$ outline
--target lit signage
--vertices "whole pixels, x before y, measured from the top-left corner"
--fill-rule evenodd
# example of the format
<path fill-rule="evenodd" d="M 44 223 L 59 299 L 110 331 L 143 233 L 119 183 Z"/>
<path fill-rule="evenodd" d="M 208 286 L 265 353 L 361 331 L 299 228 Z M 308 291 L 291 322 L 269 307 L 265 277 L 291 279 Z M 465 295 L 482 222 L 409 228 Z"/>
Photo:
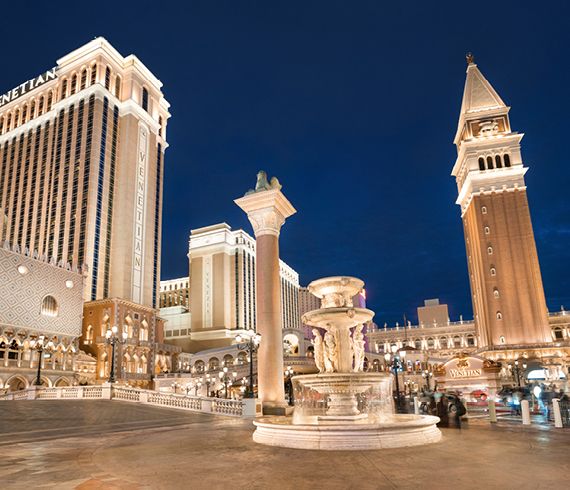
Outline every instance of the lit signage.
<path fill-rule="evenodd" d="M 448 372 L 452 378 L 463 378 L 476 377 L 481 376 L 482 372 L 481 369 L 449 369 Z"/>
<path fill-rule="evenodd" d="M 142 294 L 144 266 L 143 258 L 144 256 L 144 229 L 145 213 L 146 191 L 147 182 L 146 173 L 148 158 L 148 134 L 146 128 L 140 127 L 139 132 L 138 150 L 137 155 L 135 205 L 134 228 L 133 280 L 132 289 L 134 302 L 142 303 Z"/>
<path fill-rule="evenodd" d="M 0 107 L 1 107 L 19 98 L 28 92 L 48 82 L 57 78 L 56 69 L 55 67 L 50 70 L 36 77 L 21 84 L 0 97 Z"/>

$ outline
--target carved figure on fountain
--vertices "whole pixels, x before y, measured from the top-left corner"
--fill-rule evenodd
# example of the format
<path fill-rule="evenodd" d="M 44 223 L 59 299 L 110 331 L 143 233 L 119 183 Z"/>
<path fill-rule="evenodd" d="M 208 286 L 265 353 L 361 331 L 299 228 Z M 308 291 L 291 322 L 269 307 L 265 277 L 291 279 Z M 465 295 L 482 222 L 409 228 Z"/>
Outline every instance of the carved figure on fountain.
<path fill-rule="evenodd" d="M 312 341 L 314 348 L 314 357 L 316 366 L 320 373 L 325 372 L 325 356 L 324 350 L 323 339 L 319 330 L 315 328 L 312 330 L 314 337 Z"/>
<path fill-rule="evenodd" d="M 352 337 L 352 343 L 354 355 L 354 372 L 362 372 L 364 368 L 365 350 L 365 343 L 363 331 L 363 324 L 358 324 L 354 329 Z"/>
<path fill-rule="evenodd" d="M 325 346 L 324 357 L 325 371 L 329 373 L 336 371 L 337 357 L 337 345 L 333 334 L 327 331 L 324 337 L 324 342 Z"/>

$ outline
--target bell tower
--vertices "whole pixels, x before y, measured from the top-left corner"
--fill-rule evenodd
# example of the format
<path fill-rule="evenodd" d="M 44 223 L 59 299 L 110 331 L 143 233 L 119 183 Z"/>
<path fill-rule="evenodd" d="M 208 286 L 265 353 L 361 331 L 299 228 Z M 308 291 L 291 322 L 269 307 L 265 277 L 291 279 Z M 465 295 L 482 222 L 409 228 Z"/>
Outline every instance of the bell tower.
<path fill-rule="evenodd" d="M 547 310 L 526 191 L 524 176 L 528 168 L 523 165 L 520 146 L 523 134 L 512 131 L 509 118 L 509 108 L 479 70 L 472 55 L 467 54 L 467 73 L 458 127 L 454 142 L 457 147 L 458 156 L 452 171 L 458 185 L 458 197 L 456 203 L 460 206 L 463 223 L 475 321 L 481 347 L 493 348 L 504 345 L 533 344 L 551 341 Z"/>

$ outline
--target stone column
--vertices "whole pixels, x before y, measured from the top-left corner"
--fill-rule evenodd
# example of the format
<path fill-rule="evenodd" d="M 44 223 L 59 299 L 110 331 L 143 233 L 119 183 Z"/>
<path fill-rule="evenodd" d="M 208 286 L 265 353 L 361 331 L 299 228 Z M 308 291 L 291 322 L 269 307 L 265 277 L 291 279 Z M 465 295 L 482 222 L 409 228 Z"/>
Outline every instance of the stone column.
<path fill-rule="evenodd" d="M 253 228 L 256 239 L 256 329 L 261 335 L 261 341 L 258 353 L 258 390 L 264 414 L 285 414 L 287 410 L 284 390 L 283 355 L 281 315 L 281 293 L 279 267 L 279 236 L 280 230 L 286 219 L 296 211 L 281 191 L 281 187 L 275 178 L 268 184 L 265 172 L 259 172 L 255 191 L 251 191 L 241 198 L 234 201 L 247 214 Z"/>

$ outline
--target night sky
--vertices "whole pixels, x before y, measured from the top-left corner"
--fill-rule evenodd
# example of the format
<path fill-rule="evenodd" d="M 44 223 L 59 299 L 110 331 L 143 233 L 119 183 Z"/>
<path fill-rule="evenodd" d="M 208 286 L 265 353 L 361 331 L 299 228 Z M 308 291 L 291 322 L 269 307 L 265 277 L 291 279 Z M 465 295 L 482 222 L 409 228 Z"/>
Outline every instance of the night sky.
<path fill-rule="evenodd" d="M 254 184 L 257 170 L 264 169 L 281 180 L 284 192 L 298 211 L 281 230 L 281 257 L 299 272 L 302 285 L 322 276 L 343 274 L 360 277 L 367 283 L 368 305 L 377 312 L 377 323 L 402 321 L 403 313 L 415 321 L 415 308 L 427 298 L 438 297 L 449 304 L 452 319 L 472 316 L 463 236 L 455 182 L 450 173 L 457 153 L 453 144 L 465 76 L 465 52 L 474 52 L 478 66 L 508 105 L 513 129 L 523 133 L 523 161 L 530 167 L 526 180 L 548 307 L 570 306 L 570 220 L 568 146 L 570 67 L 568 60 L 570 4 L 563 2 L 478 2 L 284 1 L 193 1 L 179 7 L 173 2 L 97 2 L 88 4 L 60 2 L 26 2 L 4 9 L 0 34 L 3 58 L 0 87 L 2 93 L 55 65 L 55 60 L 97 36 L 105 36 L 124 56 L 134 52 L 163 83 L 166 97 L 171 104 L 164 185 L 162 279 L 188 275 L 187 252 L 189 230 L 224 221 L 252 233 L 244 213 L 232 202 Z"/>

